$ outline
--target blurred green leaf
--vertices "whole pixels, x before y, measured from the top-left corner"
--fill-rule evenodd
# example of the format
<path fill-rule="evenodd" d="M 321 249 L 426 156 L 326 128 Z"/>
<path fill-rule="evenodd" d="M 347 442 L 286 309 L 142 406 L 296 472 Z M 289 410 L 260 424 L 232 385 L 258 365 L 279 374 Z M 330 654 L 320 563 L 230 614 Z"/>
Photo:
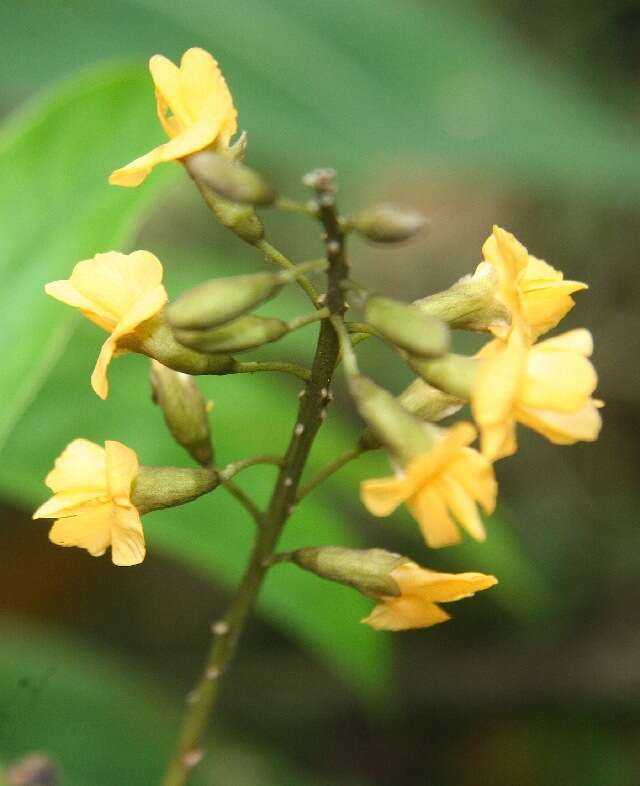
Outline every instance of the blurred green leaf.
<path fill-rule="evenodd" d="M 75 262 L 119 245 L 131 231 L 142 212 L 171 174 L 165 171 L 148 190 L 117 190 L 107 185 L 107 176 L 114 166 L 124 160 L 127 136 L 135 134 L 146 144 L 150 139 L 144 123 L 147 84 L 139 71 L 121 70 L 95 73 L 56 90 L 9 123 L 0 136 L 0 167 L 3 173 L 0 200 L 3 229 L 0 235 L 0 275 L 4 284 L 0 299 L 3 327 L 3 372 L 0 382 L 0 446 L 62 352 L 72 330 L 72 314 L 61 316 L 58 306 L 43 294 L 45 282 L 68 276 Z"/>
<path fill-rule="evenodd" d="M 175 708 L 146 675 L 137 672 L 132 665 L 114 656 L 50 630 L 32 628 L 23 621 L 0 618 L 0 731 L 0 758 L 7 763 L 33 751 L 45 752 L 58 763 L 63 786 L 146 786 L 158 782 L 174 744 L 179 718 Z M 252 740 L 248 741 L 244 731 L 241 739 L 235 740 L 217 726 L 214 755 L 208 756 L 193 777 L 194 784 L 267 784 L 295 783 L 303 786 L 305 779 Z"/>
<path fill-rule="evenodd" d="M 307 0 L 279 0 L 278 4 L 252 0 L 229 4 L 192 0 L 187 8 L 170 0 L 116 0 L 108 5 L 90 0 L 79 6 L 60 0 L 32 0 L 28 4 L 7 2 L 0 7 L 0 28 L 11 31 L 0 53 L 1 73 L 13 75 L 3 90 L 14 96 L 17 85 L 27 88 L 103 58 L 130 55 L 147 58 L 158 50 L 175 59 L 189 46 L 202 45 L 219 57 L 239 107 L 241 126 L 249 130 L 253 163 L 278 161 L 281 168 L 336 164 L 345 175 L 386 169 L 393 161 L 451 176 L 462 171 L 519 185 L 524 181 L 536 190 L 573 195 L 577 189 L 596 198 L 636 199 L 640 191 L 640 145 L 631 120 L 599 101 L 587 86 L 549 62 L 540 67 L 541 55 L 527 45 L 486 5 L 481 12 L 472 3 L 442 4 L 403 0 L 392 5 L 384 0 L 326 0 L 321 4 Z M 51 46 L 52 30 L 65 31 L 57 46 Z M 138 153 L 146 150 L 139 136 Z"/>

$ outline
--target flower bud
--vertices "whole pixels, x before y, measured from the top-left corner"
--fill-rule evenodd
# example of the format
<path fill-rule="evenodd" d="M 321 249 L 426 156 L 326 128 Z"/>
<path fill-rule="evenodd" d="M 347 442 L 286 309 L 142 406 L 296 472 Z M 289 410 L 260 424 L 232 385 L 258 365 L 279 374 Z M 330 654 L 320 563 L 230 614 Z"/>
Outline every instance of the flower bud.
<path fill-rule="evenodd" d="M 423 379 L 417 378 L 397 397 L 405 409 L 422 420 L 433 422 L 437 422 L 457 412 L 464 404 L 464 400 L 438 389 L 427 383 Z"/>
<path fill-rule="evenodd" d="M 465 401 L 470 398 L 478 367 L 478 362 L 475 358 L 454 354 L 450 354 L 443 357 L 429 360 L 413 357 L 408 357 L 408 365 L 424 380 L 442 391 Z"/>
<path fill-rule="evenodd" d="M 374 437 L 403 463 L 408 463 L 417 455 L 427 452 L 432 446 L 437 434 L 436 429 L 421 421 L 410 414 L 392 394 L 362 375 L 355 375 L 348 379 L 349 389 L 360 414 L 367 423 Z"/>
<path fill-rule="evenodd" d="M 289 329 L 286 323 L 276 318 L 265 318 L 252 315 L 245 315 L 222 325 L 208 330 L 184 330 L 176 329 L 174 333 L 176 340 L 188 347 L 204 352 L 239 352 L 251 349 L 276 340 L 280 338 L 287 333 Z"/>
<path fill-rule="evenodd" d="M 227 200 L 215 194 L 212 190 L 207 189 L 207 201 L 221 224 L 233 232 L 243 240 L 251 245 L 256 245 L 264 236 L 264 226 L 256 214 L 253 206 Z"/>
<path fill-rule="evenodd" d="M 193 177 L 213 190 L 222 197 L 233 202 L 257 205 L 269 205 L 275 200 L 275 192 L 258 174 L 248 167 L 223 155 L 209 151 L 201 151 L 189 156 L 189 170 Z"/>
<path fill-rule="evenodd" d="M 176 442 L 185 448 L 195 461 L 204 466 L 211 465 L 213 458 L 213 452 L 209 424 L 207 402 L 191 376 L 168 368 L 154 360 L 151 364 L 151 382 L 154 400 L 161 408 L 168 427 Z"/>
<path fill-rule="evenodd" d="M 188 291 L 175 301 L 167 310 L 168 319 L 173 329 L 195 330 L 212 328 L 232 320 L 244 314 L 275 295 L 288 279 L 281 274 L 273 273 L 248 274 L 215 279 L 204 283 Z"/>
<path fill-rule="evenodd" d="M 386 297 L 374 296 L 367 299 L 364 311 L 365 319 L 388 341 L 412 354 L 428 358 L 440 356 L 448 351 L 450 340 L 449 329 L 445 323 L 422 312 L 417 307 Z"/>
<path fill-rule="evenodd" d="M 174 337 L 171 329 L 165 318 L 165 311 L 155 317 L 142 324 L 134 334 L 127 335 L 118 340 L 118 347 L 143 354 L 158 361 L 163 365 L 173 370 L 192 375 L 212 375 L 233 373 L 237 363 L 229 354 L 204 354 L 188 348 L 178 343 Z"/>
<path fill-rule="evenodd" d="M 195 468 L 151 467 L 141 466 L 132 487 L 131 502 L 138 510 L 141 515 L 156 510 L 185 504 L 216 488 L 220 484 L 219 474 L 211 468 Z"/>
<path fill-rule="evenodd" d="M 393 243 L 407 240 L 415 235 L 424 228 L 426 221 L 425 217 L 417 211 L 386 203 L 382 203 L 365 208 L 349 218 L 348 224 L 364 237 L 375 242 L 384 243 Z"/>
<path fill-rule="evenodd" d="M 496 328 L 504 328 L 509 326 L 511 319 L 508 309 L 495 298 L 498 279 L 497 274 L 488 265 L 472 276 L 465 276 L 445 291 L 414 301 L 414 305 L 424 313 L 446 322 L 450 328 L 488 332 Z"/>
<path fill-rule="evenodd" d="M 399 565 L 407 561 L 407 558 L 378 548 L 359 550 L 330 546 L 301 548 L 291 554 L 291 558 L 298 566 L 323 578 L 351 586 L 367 596 L 372 597 L 401 595 L 399 587 L 390 575 L 391 571 Z"/>

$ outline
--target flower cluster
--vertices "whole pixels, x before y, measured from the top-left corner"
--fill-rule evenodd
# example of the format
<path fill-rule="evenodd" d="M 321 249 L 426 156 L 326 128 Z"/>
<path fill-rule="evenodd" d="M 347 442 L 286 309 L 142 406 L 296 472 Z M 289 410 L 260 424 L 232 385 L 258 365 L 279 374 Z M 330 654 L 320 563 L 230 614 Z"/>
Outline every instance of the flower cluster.
<path fill-rule="evenodd" d="M 98 355 L 90 383 L 101 400 L 108 396 L 107 369 L 112 358 L 131 351 L 151 357 L 153 393 L 173 437 L 201 467 L 195 468 L 143 467 L 132 450 L 112 440 L 103 448 L 82 438 L 72 441 L 45 480 L 54 494 L 33 516 L 56 519 L 49 536 L 58 545 L 80 547 L 97 557 L 110 548 L 115 565 L 135 565 L 146 556 L 140 514 L 184 503 L 221 485 L 234 492 L 257 521 L 271 550 L 294 504 L 305 494 L 296 487 L 313 441 L 305 417 L 315 433 L 326 415 L 330 383 L 341 355 L 350 393 L 367 428 L 353 455 L 378 447 L 387 449 L 395 475 L 361 483 L 363 505 L 375 516 L 388 516 L 404 502 L 419 524 L 427 545 L 435 549 L 460 542 L 463 532 L 481 542 L 487 537 L 481 513 L 492 514 L 498 497 L 493 462 L 516 451 L 516 424 L 528 426 L 559 445 L 596 439 L 600 427 L 599 402 L 591 397 L 596 385 L 591 336 L 584 328 L 539 341 L 574 305 L 572 294 L 586 287 L 533 256 L 510 234 L 496 226 L 483 247 L 483 259 L 474 272 L 445 291 L 408 304 L 358 290 L 353 303 L 364 308 L 360 339 L 370 334 L 389 342 L 420 377 L 398 397 L 359 374 L 354 341 L 344 318 L 348 260 L 344 247 L 346 235 L 354 231 L 375 242 L 393 243 L 417 233 L 424 221 L 416 213 L 385 205 L 369 207 L 348 218 L 336 214 L 332 172 L 323 169 L 310 174 L 303 181 L 316 191 L 314 203 L 296 209 L 322 221 L 327 242 L 327 259 L 297 266 L 264 240 L 264 228 L 254 209 L 274 201 L 274 191 L 238 160 L 245 144 L 230 145 L 238 123 L 233 100 L 215 59 L 199 48 L 187 50 L 179 67 L 160 55 L 150 60 L 159 120 L 170 140 L 111 174 L 110 184 L 137 187 L 158 163 L 173 161 L 185 165 L 220 223 L 285 270 L 210 280 L 169 303 L 160 262 L 150 251 L 100 253 L 75 265 L 68 280 L 47 283 L 45 293 L 75 308 L 109 334 Z M 395 630 L 431 626 L 449 618 L 438 604 L 465 598 L 496 583 L 495 577 L 472 572 L 451 575 L 423 568 L 408 558 L 377 549 L 359 551 L 320 546 L 282 555 L 267 554 L 265 563 L 289 561 L 320 576 L 355 587 L 378 604 L 364 622 L 377 629 Z M 285 456 L 244 459 L 217 470 L 207 416 L 210 408 L 193 381 L 193 376 L 262 371 L 288 371 L 307 382 L 289 450 Z M 324 321 L 311 371 L 287 362 L 238 361 L 234 356 L 271 342 L 318 319 Z M 276 515 L 267 516 L 230 482 L 235 472 L 261 460 L 282 466 L 274 493 Z M 262 317 L 251 312 L 288 284 L 300 284 L 316 310 L 290 321 Z M 483 331 L 493 337 L 474 358 L 449 353 L 451 328 Z M 320 295 L 305 273 L 328 270 L 328 292 Z M 474 422 L 439 423 L 469 402 Z M 481 450 L 472 447 L 479 431 Z"/>

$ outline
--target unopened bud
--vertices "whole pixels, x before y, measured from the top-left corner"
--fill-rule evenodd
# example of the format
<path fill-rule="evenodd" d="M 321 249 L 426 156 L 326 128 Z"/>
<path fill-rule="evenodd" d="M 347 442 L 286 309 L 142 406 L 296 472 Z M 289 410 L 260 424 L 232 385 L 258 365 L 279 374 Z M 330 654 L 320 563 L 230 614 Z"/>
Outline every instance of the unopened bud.
<path fill-rule="evenodd" d="M 432 447 L 437 435 L 435 428 L 413 416 L 402 405 L 390 392 L 377 385 L 365 376 L 357 375 L 348 378 L 349 389 L 360 414 L 368 425 L 370 430 L 377 441 L 384 446 L 404 464 L 409 462 L 417 455 L 427 452 Z"/>
<path fill-rule="evenodd" d="M 394 243 L 406 240 L 417 234 L 426 224 L 426 218 L 416 210 L 401 207 L 387 203 L 382 203 L 365 208 L 348 219 L 348 224 L 360 234 L 371 241 L 382 243 Z"/>
<path fill-rule="evenodd" d="M 475 358 L 454 354 L 450 354 L 443 357 L 429 360 L 413 357 L 408 357 L 408 364 L 426 382 L 442 391 L 465 401 L 470 398 L 477 372 L 478 362 Z"/>
<path fill-rule="evenodd" d="M 212 151 L 201 151 L 189 156 L 189 170 L 193 177 L 215 191 L 219 195 L 232 202 L 259 205 L 269 205 L 275 200 L 275 192 L 255 171 L 237 161 L 226 156 Z"/>
<path fill-rule="evenodd" d="M 272 297 L 279 291 L 287 279 L 280 274 L 274 273 L 260 273 L 248 275 L 241 275 L 215 279 L 204 283 L 188 291 L 175 301 L 167 310 L 168 319 L 174 329 L 198 330 L 215 327 L 232 320 L 246 313 Z"/>
<path fill-rule="evenodd" d="M 141 515 L 156 510 L 185 504 L 215 489 L 220 483 L 219 475 L 215 470 L 207 468 L 146 467 L 142 465 L 132 487 L 131 501 Z"/>
<path fill-rule="evenodd" d="M 163 311 L 137 328 L 135 332 L 124 336 L 118 340 L 118 347 L 143 354 L 158 361 L 163 365 L 173 370 L 192 375 L 213 375 L 233 373 L 237 363 L 229 354 L 204 354 L 186 347 L 177 342 L 167 321 Z"/>
<path fill-rule="evenodd" d="M 250 245 L 256 245 L 264 236 L 264 226 L 256 214 L 253 206 L 236 203 L 215 195 L 214 199 L 208 201 L 220 223 Z"/>
<path fill-rule="evenodd" d="M 450 344 L 450 331 L 445 323 L 422 312 L 414 306 L 386 297 L 374 296 L 367 299 L 364 311 L 366 321 L 374 327 L 376 331 L 393 344 L 420 357 L 437 357 L 447 352 Z"/>
<path fill-rule="evenodd" d="M 155 401 L 161 409 L 168 427 L 176 442 L 185 448 L 195 461 L 204 466 L 212 464 L 213 454 L 208 416 L 208 404 L 191 375 L 169 369 L 156 361 L 151 362 L 151 383 Z"/>
<path fill-rule="evenodd" d="M 485 332 L 498 328 L 506 328 L 510 323 L 510 314 L 507 308 L 494 297 L 498 281 L 497 275 L 491 265 L 480 265 L 474 276 L 465 276 L 447 290 L 415 301 L 414 305 L 424 313 L 445 321 L 452 329 L 461 329 Z"/>
<path fill-rule="evenodd" d="M 457 412 L 464 404 L 464 400 L 436 388 L 419 378 L 413 381 L 397 398 L 406 410 L 423 420 L 431 422 L 437 422 Z"/>
<path fill-rule="evenodd" d="M 330 546 L 303 548 L 292 553 L 291 558 L 298 566 L 323 578 L 351 586 L 368 597 L 393 596 L 400 596 L 400 589 L 390 574 L 393 569 L 407 561 L 406 557 L 380 549 L 357 550 Z"/>
<path fill-rule="evenodd" d="M 188 347 L 205 352 L 240 352 L 255 348 L 278 339 L 287 333 L 289 329 L 286 323 L 276 318 L 265 318 L 252 315 L 246 315 L 209 330 L 184 330 L 176 329 L 174 333 L 176 340 Z"/>

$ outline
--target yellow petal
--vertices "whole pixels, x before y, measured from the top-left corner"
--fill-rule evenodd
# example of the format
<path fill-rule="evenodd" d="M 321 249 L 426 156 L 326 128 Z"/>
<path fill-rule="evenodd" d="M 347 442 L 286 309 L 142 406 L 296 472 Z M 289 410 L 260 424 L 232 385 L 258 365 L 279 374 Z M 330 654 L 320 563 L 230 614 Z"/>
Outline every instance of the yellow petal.
<path fill-rule="evenodd" d="M 111 542 L 111 528 L 114 510 L 111 503 L 106 503 L 89 512 L 56 521 L 49 533 L 49 539 L 57 545 L 69 547 L 74 546 L 86 549 L 92 556 L 102 556 Z"/>
<path fill-rule="evenodd" d="M 535 409 L 523 406 L 519 407 L 517 416 L 520 423 L 540 433 L 553 443 L 566 445 L 573 444 L 578 441 L 595 441 L 599 434 L 602 423 L 598 407 L 600 403 L 591 400 L 578 411 L 570 413 L 539 409 Z"/>
<path fill-rule="evenodd" d="M 405 468 L 406 475 L 415 490 L 420 489 L 434 477 L 444 470 L 450 463 L 458 458 L 460 450 L 471 443 L 476 437 L 476 430 L 470 422 L 458 422 L 449 428 L 441 431 L 441 435 L 431 450 L 426 453 L 416 456 Z"/>
<path fill-rule="evenodd" d="M 562 412 L 572 412 L 582 408 L 597 386 L 597 375 L 590 361 L 582 355 L 572 351 L 544 351 L 541 344 L 531 350 L 528 355 L 527 368 L 519 398 L 520 404 L 528 407 L 555 410 Z"/>
<path fill-rule="evenodd" d="M 426 602 L 416 597 L 400 597 L 388 599 L 376 606 L 369 616 L 361 621 L 378 630 L 386 630 L 395 631 L 416 628 L 428 627 L 448 620 L 450 615 L 433 603 Z"/>
<path fill-rule="evenodd" d="M 576 282 L 561 282 L 560 284 L 527 292 L 523 295 L 525 317 L 531 328 L 533 340 L 555 327 L 573 307 L 575 303 L 568 293 L 584 287 L 575 287 Z"/>
<path fill-rule="evenodd" d="M 511 331 L 508 343 L 493 341 L 479 368 L 471 399 L 472 412 L 481 432 L 482 453 L 491 459 L 507 455 L 515 451 L 514 415 L 518 400 L 527 358 L 527 341 L 523 332 L 517 328 Z"/>
<path fill-rule="evenodd" d="M 407 507 L 417 521 L 428 546 L 438 548 L 455 544 L 461 541 L 460 532 L 448 513 L 445 503 L 439 492 L 431 486 L 426 486 L 407 501 Z"/>
<path fill-rule="evenodd" d="M 144 536 L 139 514 L 135 508 L 126 509 L 118 507 L 115 510 L 112 532 L 112 560 L 115 565 L 122 566 L 131 566 L 143 562 L 146 552 Z"/>
<path fill-rule="evenodd" d="M 205 117 L 203 120 L 183 130 L 168 142 L 163 144 L 112 173 L 109 178 L 109 184 L 130 187 L 138 186 L 157 164 L 170 161 L 179 160 L 191 154 L 210 146 L 215 140 L 220 130 L 218 122 Z"/>
<path fill-rule="evenodd" d="M 476 540 L 483 542 L 486 538 L 486 532 L 474 500 L 467 492 L 463 485 L 458 482 L 448 471 L 438 479 L 437 486 L 447 506 L 458 523 Z"/>
<path fill-rule="evenodd" d="M 394 568 L 390 574 L 401 590 L 402 595 L 418 595 L 428 601 L 437 602 L 453 602 L 472 595 L 497 584 L 497 579 L 493 576 L 475 572 L 469 572 L 458 574 L 443 573 L 423 568 L 409 560 Z"/>
<path fill-rule="evenodd" d="M 100 493 L 94 490 L 87 490 L 85 491 L 69 491 L 56 494 L 38 508 L 32 515 L 32 519 L 49 518 L 62 518 L 77 515 L 83 512 L 89 511 L 99 504 L 109 501 L 108 495 L 104 493 Z"/>
<path fill-rule="evenodd" d="M 160 285 L 142 295 L 123 316 L 117 327 L 113 332 L 112 336 L 114 340 L 132 332 L 142 323 L 146 321 L 159 312 L 169 300 L 164 286 Z"/>
<path fill-rule="evenodd" d="M 486 513 L 491 513 L 495 508 L 497 493 L 497 484 L 491 463 L 474 448 L 463 448 L 458 459 L 449 466 L 447 473 L 457 480 L 470 496 L 481 504 Z"/>
<path fill-rule="evenodd" d="M 591 333 L 587 329 L 579 328 L 564 333 L 558 336 L 541 341 L 535 345 L 535 352 L 556 351 L 561 351 L 577 353 L 585 357 L 590 357 L 593 352 L 593 338 Z"/>
<path fill-rule="evenodd" d="M 236 130 L 236 115 L 231 94 L 221 73 L 217 61 L 207 52 L 199 48 L 193 48 L 186 51 L 182 58 L 180 72 L 180 82 L 181 94 L 193 122 L 201 121 L 205 119 L 215 128 L 215 136 L 217 138 L 224 124 L 226 134 L 230 137 Z M 229 142 L 227 137 L 223 144 Z"/>
<path fill-rule="evenodd" d="M 161 285 L 163 272 L 162 265 L 154 255 L 147 251 L 136 251 L 128 255 L 112 251 L 102 254 L 98 254 L 92 259 L 79 262 L 75 267 L 70 278 L 71 285 L 80 293 L 104 312 L 112 315 L 118 323 L 134 304 L 150 291 Z"/>
<path fill-rule="evenodd" d="M 139 462 L 135 452 L 118 441 L 105 441 L 106 457 L 106 468 L 108 484 L 110 495 L 116 504 L 123 505 L 129 505 L 130 501 L 131 486 L 139 471 Z"/>
<path fill-rule="evenodd" d="M 154 55 L 149 62 L 149 67 L 156 90 L 157 106 L 159 119 L 169 137 L 173 137 L 191 123 L 191 117 L 180 93 L 180 71 L 174 63 L 162 55 Z M 173 118 L 168 119 L 166 113 L 167 107 L 171 111 Z"/>
<path fill-rule="evenodd" d="M 102 346 L 93 371 L 91 377 L 91 385 L 94 391 L 101 399 L 106 400 L 109 388 L 108 384 L 107 373 L 108 366 L 114 354 L 115 348 L 115 342 L 112 337 L 109 337 Z"/>
<path fill-rule="evenodd" d="M 412 494 L 412 487 L 404 476 L 365 480 L 361 483 L 360 490 L 361 499 L 366 508 L 375 516 L 388 516 Z"/>
<path fill-rule="evenodd" d="M 45 292 L 50 296 L 62 302 L 78 309 L 89 319 L 104 329 L 110 332 L 114 329 L 117 323 L 117 318 L 110 312 L 90 300 L 73 287 L 70 280 L 59 280 L 45 284 Z"/>
<path fill-rule="evenodd" d="M 85 439 L 80 438 L 71 442 L 54 463 L 54 469 L 50 471 L 45 480 L 46 485 L 54 492 L 79 491 L 93 491 L 97 494 L 105 493 L 107 488 L 106 465 L 106 457 L 105 450 L 100 446 Z"/>

